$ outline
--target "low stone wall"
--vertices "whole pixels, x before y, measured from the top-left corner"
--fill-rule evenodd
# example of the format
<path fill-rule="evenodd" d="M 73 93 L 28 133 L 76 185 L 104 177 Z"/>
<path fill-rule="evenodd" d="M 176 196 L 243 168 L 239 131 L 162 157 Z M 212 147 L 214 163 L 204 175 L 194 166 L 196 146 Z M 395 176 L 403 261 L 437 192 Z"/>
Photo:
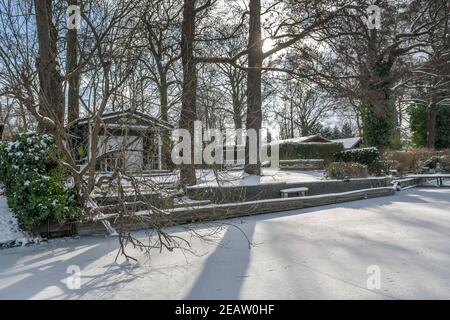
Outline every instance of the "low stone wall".
<path fill-rule="evenodd" d="M 383 187 L 381 188 L 375 188 L 339 193 L 327 194 L 312 196 L 272 199 L 257 201 L 250 201 L 239 203 L 231 203 L 216 205 L 209 205 L 200 207 L 172 209 L 168 211 L 173 215 L 175 220 L 179 223 L 197 222 L 237 217 L 251 215 L 314 207 L 345 202 L 377 197 L 393 195 L 395 192 L 392 187 Z"/>
<path fill-rule="evenodd" d="M 191 199 L 200 200 L 209 200 L 214 203 L 228 203 L 259 200 L 280 198 L 280 190 L 290 188 L 307 187 L 309 190 L 306 195 L 308 196 L 315 195 L 345 192 L 364 189 L 383 187 L 389 187 L 392 179 L 384 176 L 379 178 L 370 178 L 352 179 L 347 181 L 341 180 L 329 180 L 313 181 L 294 183 L 271 183 L 258 185 L 215 187 L 217 186 L 205 187 L 199 187 L 195 186 L 187 188 L 187 194 Z"/>
<path fill-rule="evenodd" d="M 165 208 L 173 206 L 173 199 L 166 197 L 161 197 L 161 195 L 155 192 L 136 194 L 135 192 L 125 195 L 123 201 L 128 203 L 137 202 L 141 202 L 152 205 L 158 207 Z M 117 194 L 112 194 L 108 195 L 98 195 L 94 196 L 95 202 L 101 206 L 107 206 L 122 205 L 122 201 L 120 201 Z"/>
<path fill-rule="evenodd" d="M 217 188 L 217 187 L 204 188 L 192 187 L 188 189 L 188 193 L 192 199 L 201 200 L 210 200 L 213 204 L 192 203 L 179 208 L 166 209 L 169 214 L 161 215 L 155 219 L 160 219 L 162 225 L 167 226 L 193 222 L 208 221 L 243 216 L 319 206 L 363 199 L 390 195 L 394 193 L 390 178 L 372 178 L 370 179 L 354 179 L 347 181 L 336 180 L 314 181 L 299 183 L 278 183 L 250 186 Z M 100 221 L 79 223 L 76 222 L 60 225 L 54 223 L 43 225 L 40 231 L 41 235 L 53 237 L 76 234 L 81 235 L 106 234 L 106 229 Z M 303 187 L 309 188 L 308 196 L 302 197 L 280 198 L 280 189 Z M 149 227 L 138 216 L 134 216 L 126 223 L 132 231 Z M 117 205 L 117 199 L 103 199 L 111 208 L 111 218 L 107 218 L 114 226 L 114 221 L 117 215 L 113 214 Z M 129 206 L 130 212 L 141 209 L 146 210 L 140 204 L 131 202 Z M 145 200 L 131 196 L 128 201 L 157 200 L 146 194 Z"/>
<path fill-rule="evenodd" d="M 383 187 L 339 193 L 300 197 L 272 199 L 257 201 L 250 201 L 239 203 L 215 204 L 209 205 L 179 208 L 168 210 L 168 214 L 159 217 L 161 220 L 161 224 L 166 226 L 173 225 L 197 222 L 202 222 L 246 216 L 267 213 L 298 209 L 339 203 L 364 199 L 391 195 L 395 193 L 392 187 Z M 78 235 L 104 234 L 106 231 L 104 226 L 99 222 L 92 222 L 82 224 L 78 226 Z M 143 223 L 134 219 L 127 222 L 127 227 L 131 230 L 138 230 L 146 227 Z M 114 227 L 114 219 L 110 219 L 110 220 Z"/>
<path fill-rule="evenodd" d="M 35 232 L 41 236 L 41 237 L 50 239 L 51 238 L 65 237 L 69 237 L 77 234 L 77 223 L 75 222 L 58 223 L 57 221 L 53 220 L 48 220 L 39 226 Z"/>
<path fill-rule="evenodd" d="M 397 182 L 399 186 L 403 189 L 404 188 L 408 188 L 410 187 L 423 185 L 424 181 L 424 179 L 420 178 L 402 178 L 404 179 L 400 179 L 393 181 L 396 182 Z"/>
<path fill-rule="evenodd" d="M 324 170 L 325 166 L 324 161 L 323 159 L 297 159 L 295 160 L 280 160 L 279 163 L 279 168 L 282 170 Z"/>

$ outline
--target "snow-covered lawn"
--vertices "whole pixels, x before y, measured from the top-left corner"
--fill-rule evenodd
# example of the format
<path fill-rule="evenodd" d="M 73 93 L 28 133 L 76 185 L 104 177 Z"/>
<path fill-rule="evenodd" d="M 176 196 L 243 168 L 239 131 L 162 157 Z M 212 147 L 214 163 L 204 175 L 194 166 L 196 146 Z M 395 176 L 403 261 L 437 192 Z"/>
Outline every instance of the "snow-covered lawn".
<path fill-rule="evenodd" d="M 315 181 L 324 179 L 324 171 L 314 171 L 292 170 L 284 171 L 277 168 L 262 168 L 262 176 L 248 175 L 242 170 L 231 170 L 215 171 L 211 169 L 200 169 L 196 170 L 197 182 L 197 187 L 217 186 L 219 181 L 220 186 L 243 186 L 287 182 L 291 182 L 295 183 L 302 182 Z M 178 183 L 179 178 L 179 174 L 176 170 L 174 173 L 149 176 L 140 176 L 137 174 L 132 178 L 138 182 L 142 182 L 141 191 L 147 187 L 151 191 L 155 191 L 155 186 L 163 186 L 169 189 Z M 124 178 L 122 183 L 125 188 L 134 189 L 130 181 Z M 109 174 L 100 174 L 99 176 L 109 176 Z"/>
<path fill-rule="evenodd" d="M 132 269 L 121 260 L 118 264 L 113 263 L 117 248 L 117 239 L 101 237 L 51 241 L 37 246 L 0 250 L 0 299 L 26 298 L 43 299 L 89 299 L 113 298 L 168 299 L 184 298 L 195 299 L 235 298 L 252 299 L 328 299 L 343 298 L 392 299 L 427 298 L 450 299 L 450 188 L 422 188 L 399 192 L 393 196 L 327 206 L 262 215 L 233 220 L 255 244 L 250 250 L 240 231 L 230 227 L 224 231 L 217 245 L 193 242 L 199 256 L 184 255 L 180 252 L 153 254 L 150 266 L 142 259 L 140 264 Z M 81 269 L 81 289 L 71 291 L 66 284 L 68 267 L 76 265 Z M 380 289 L 367 289 L 368 266 L 378 266 L 380 271 Z M 144 232 L 135 233 L 144 237 Z"/>
<path fill-rule="evenodd" d="M 262 168 L 262 176 L 255 176 L 244 173 L 243 170 L 229 171 L 218 172 L 217 178 L 222 186 L 233 185 L 237 186 L 241 185 L 254 185 L 285 182 L 302 182 L 319 180 L 323 178 L 323 171 L 307 171 L 293 170 L 285 171 L 273 168 Z M 217 186 L 217 181 L 216 176 L 212 170 L 197 170 L 197 186 Z"/>
<path fill-rule="evenodd" d="M 323 179 L 324 171 L 314 171 L 292 170 L 284 171 L 277 168 L 263 168 L 261 176 L 248 175 L 242 170 L 231 170 L 215 171 L 211 169 L 196 169 L 197 182 L 197 186 L 217 186 L 217 180 L 223 186 L 228 186 L 233 185 L 237 186 L 242 185 L 255 185 L 282 182 L 299 182 L 314 181 Z M 139 181 L 151 185 L 156 184 L 169 186 L 178 183 L 179 177 L 179 173 L 175 170 L 174 173 L 148 176 L 140 176 L 137 174 L 133 177 L 135 181 Z M 122 182 L 124 186 L 131 185 L 129 181 L 124 178 Z M 110 174 L 103 174 L 103 173 L 98 176 L 110 176 Z"/>
<path fill-rule="evenodd" d="M 3 245 L 22 245 L 26 244 L 31 241 L 30 237 L 19 229 L 18 223 L 11 210 L 7 204 L 7 198 L 3 195 L 3 191 L 4 190 L 0 189 L 0 247 Z"/>

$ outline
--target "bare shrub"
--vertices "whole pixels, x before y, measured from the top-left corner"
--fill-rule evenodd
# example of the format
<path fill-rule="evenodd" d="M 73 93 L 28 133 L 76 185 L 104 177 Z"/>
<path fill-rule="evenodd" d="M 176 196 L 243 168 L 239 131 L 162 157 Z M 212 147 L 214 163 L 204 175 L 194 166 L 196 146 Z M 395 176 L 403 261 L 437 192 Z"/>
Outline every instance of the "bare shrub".
<path fill-rule="evenodd" d="M 436 152 L 425 149 L 412 149 L 405 151 L 389 151 L 384 154 L 384 158 L 394 162 L 393 168 L 397 170 L 400 173 L 416 172 L 420 171 L 422 163 L 433 156 Z"/>
<path fill-rule="evenodd" d="M 358 163 L 352 162 L 335 162 L 326 167 L 326 175 L 330 178 L 334 179 L 357 178 L 365 178 L 369 175 L 367 166 Z"/>

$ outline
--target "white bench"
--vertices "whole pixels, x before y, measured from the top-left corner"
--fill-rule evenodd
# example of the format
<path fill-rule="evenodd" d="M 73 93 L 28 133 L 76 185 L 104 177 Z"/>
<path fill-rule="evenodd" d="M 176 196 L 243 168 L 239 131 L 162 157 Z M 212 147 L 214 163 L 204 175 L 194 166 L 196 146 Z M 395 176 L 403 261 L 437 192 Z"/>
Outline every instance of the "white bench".
<path fill-rule="evenodd" d="M 300 187 L 296 188 L 292 188 L 280 190 L 281 197 L 284 198 L 288 198 L 290 194 L 294 194 L 297 196 L 305 196 L 309 189 L 305 187 Z"/>
<path fill-rule="evenodd" d="M 389 172 L 390 174 L 394 176 L 394 175 L 398 175 L 398 170 L 394 169 L 390 169 Z"/>

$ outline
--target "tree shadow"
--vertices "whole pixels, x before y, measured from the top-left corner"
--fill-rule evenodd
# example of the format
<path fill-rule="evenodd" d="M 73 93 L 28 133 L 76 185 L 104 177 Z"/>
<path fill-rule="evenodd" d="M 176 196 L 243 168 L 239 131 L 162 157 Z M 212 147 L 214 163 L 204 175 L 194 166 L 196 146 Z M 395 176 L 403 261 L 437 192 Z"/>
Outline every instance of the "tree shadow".
<path fill-rule="evenodd" d="M 117 250 L 117 243 L 111 244 L 110 241 L 97 241 L 99 242 L 85 246 L 81 245 L 74 248 L 56 248 L 56 252 L 47 246 L 43 246 L 37 250 L 50 250 L 38 255 L 40 257 L 29 260 L 19 261 L 23 254 L 16 250 L 25 248 L 18 248 L 12 249 L 18 253 L 12 252 L 7 255 L 8 259 L 4 259 L 0 264 L 1 269 L 9 271 L 0 273 L 1 278 L 8 278 L 9 283 L 0 290 L 0 299 L 27 299 L 40 298 L 40 295 L 45 291 L 45 298 L 50 299 L 54 298 L 61 299 L 79 298 L 92 290 L 104 288 L 108 288 L 108 292 L 121 283 L 133 281 L 136 277 L 130 273 L 125 273 L 123 268 L 119 265 L 107 267 L 104 273 L 88 276 L 83 276 L 83 269 L 87 268 L 89 264 L 106 255 L 111 254 L 111 260 L 114 261 L 114 257 L 113 253 Z M 80 289 L 71 289 L 67 286 L 66 279 L 72 275 L 68 271 L 68 266 L 76 266 L 80 268 L 81 272 L 81 285 Z M 82 241 L 92 241 L 92 239 L 83 239 Z M 111 239 L 111 241 L 116 241 L 116 239 Z M 51 245 L 56 245 L 59 243 L 54 243 Z"/>
<path fill-rule="evenodd" d="M 304 224 L 299 220 L 294 226 L 289 223 L 279 224 L 276 219 L 297 215 L 327 213 L 330 209 L 339 208 L 361 210 L 361 214 L 376 213 L 371 219 L 390 219 L 395 225 L 408 227 L 412 238 L 418 231 L 426 239 L 437 241 L 448 238 L 450 231 L 450 222 L 438 214 L 434 216 L 409 215 L 405 207 L 397 212 L 386 210 L 388 205 L 397 203 L 420 204 L 424 208 L 429 203 L 438 206 L 439 212 L 448 207 L 449 192 L 442 189 L 432 189 L 426 188 L 400 192 L 394 196 L 377 198 L 305 209 L 300 209 L 254 216 L 246 218 L 246 224 L 237 224 L 241 218 L 227 220 L 227 224 L 238 225 L 242 230 L 232 226 L 227 228 L 219 244 L 210 255 L 201 260 L 202 268 L 185 298 L 190 299 L 241 299 L 244 282 L 249 278 L 250 265 L 252 256 L 255 251 L 250 250 L 242 231 L 252 242 L 256 229 L 256 224 L 263 222 L 262 232 L 267 227 L 264 237 L 264 250 L 269 249 L 279 270 L 271 275 L 253 273 L 253 264 L 251 277 L 257 277 L 263 281 L 271 281 L 275 286 L 282 278 L 295 292 L 308 280 L 311 287 L 325 296 L 329 288 L 327 279 L 332 283 L 345 282 L 349 286 L 359 286 L 359 290 L 363 290 L 364 268 L 358 281 L 352 281 L 352 266 L 348 267 L 349 261 L 372 262 L 397 268 L 399 264 L 390 264 L 390 260 L 399 259 L 407 265 L 414 258 L 417 272 L 427 272 L 431 262 L 424 259 L 415 258 L 418 251 L 408 242 L 395 243 L 396 236 L 380 239 L 376 239 L 376 233 L 366 235 L 360 232 L 357 225 L 345 230 L 336 230 L 335 239 L 317 238 L 322 240 L 315 243 L 314 238 L 297 233 L 298 227 Z M 109 256 L 114 260 L 118 244 L 116 239 L 107 240 L 100 238 L 90 237 L 67 243 L 59 242 L 35 248 L 20 248 L 8 249 L 1 253 L 0 268 L 0 286 L 0 299 L 15 299 L 46 298 L 63 299 L 82 298 L 93 292 L 99 297 L 111 297 L 123 287 L 130 292 L 136 288 L 133 282 L 148 280 L 148 272 L 130 269 L 126 265 L 110 264 L 93 268 L 91 264 L 102 257 Z M 436 256 L 443 259 L 439 266 L 433 266 L 436 275 L 426 273 L 427 280 L 439 283 L 448 268 L 447 251 L 445 243 L 431 247 Z M 82 272 L 82 287 L 78 290 L 70 290 L 66 285 L 65 280 L 69 275 L 66 268 L 71 265 L 78 265 Z M 311 256 L 311 251 L 316 256 L 321 255 L 325 257 L 331 253 L 341 252 L 336 258 L 317 261 L 326 263 L 332 267 L 303 260 L 302 253 L 293 250 L 299 247 L 289 245 L 301 241 L 306 257 Z M 417 295 L 424 294 L 429 288 L 418 282 L 412 288 Z M 281 269 L 290 266 L 297 268 L 292 277 L 288 271 Z M 305 271 L 314 274 L 310 279 L 305 280 Z M 147 286 L 138 296 L 149 294 Z M 33 256 L 28 255 L 23 250 L 33 250 Z M 391 294 L 382 293 L 385 298 L 391 298 Z M 284 233 L 282 241 L 278 237 L 280 233 Z M 309 232 L 315 232 L 317 228 L 310 228 Z M 195 274 L 185 274 L 191 279 Z M 178 227 L 170 230 L 175 231 L 183 229 Z M 199 230 L 205 225 L 196 225 Z M 166 264 L 161 272 L 166 271 Z M 166 283 L 171 275 L 167 275 Z"/>
<path fill-rule="evenodd" d="M 246 273 L 250 263 L 251 245 L 245 238 L 246 236 L 251 242 L 255 231 L 256 221 L 247 221 L 246 223 L 239 225 L 239 229 L 229 225 L 219 244 L 203 263 L 203 269 L 190 290 L 185 299 L 238 299 L 242 285 L 248 275 Z M 245 236 L 241 233 L 244 232 Z"/>

